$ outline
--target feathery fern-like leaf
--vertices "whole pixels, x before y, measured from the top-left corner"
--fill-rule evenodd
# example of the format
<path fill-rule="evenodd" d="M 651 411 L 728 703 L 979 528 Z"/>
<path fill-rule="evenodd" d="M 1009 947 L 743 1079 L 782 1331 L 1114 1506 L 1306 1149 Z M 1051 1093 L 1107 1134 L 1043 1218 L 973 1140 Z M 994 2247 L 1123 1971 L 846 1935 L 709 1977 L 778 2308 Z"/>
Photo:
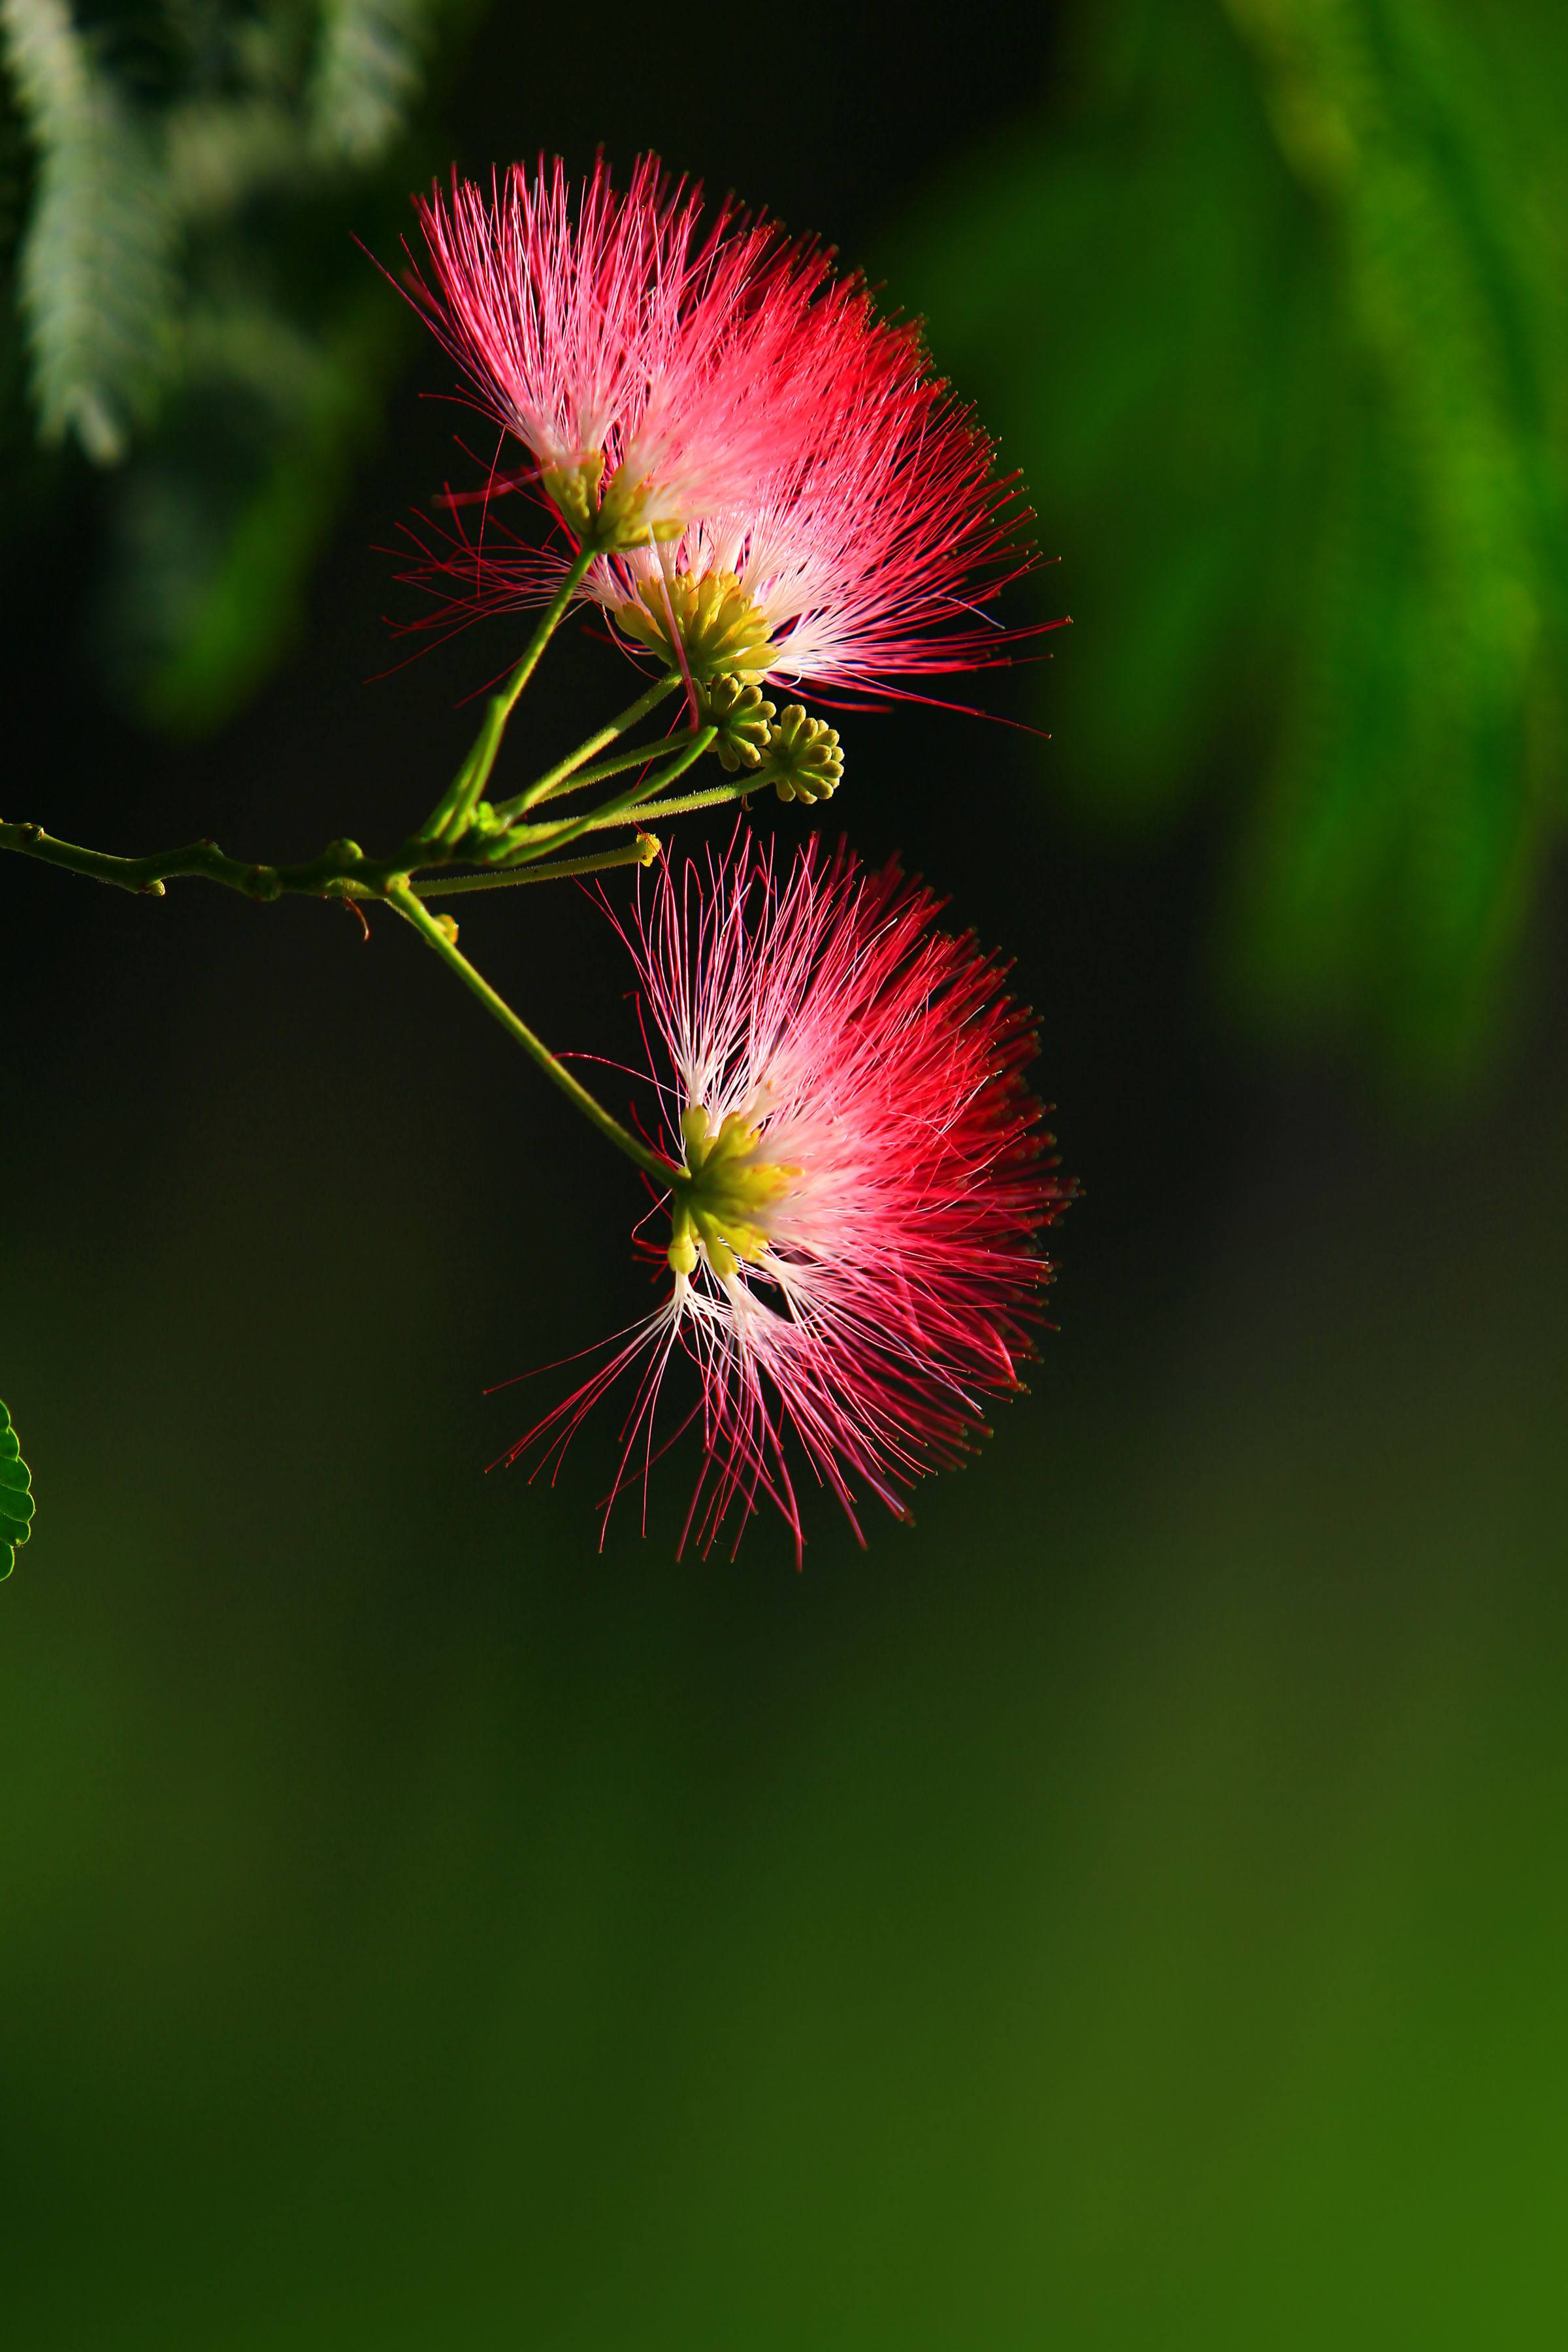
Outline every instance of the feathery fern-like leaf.
<path fill-rule="evenodd" d="M 311 97 L 313 136 L 319 148 L 361 166 L 381 155 L 401 130 L 423 84 L 423 49 L 429 12 L 426 0 L 323 0 L 321 43 Z"/>
<path fill-rule="evenodd" d="M 38 161 L 37 194 L 18 258 L 20 298 L 30 345 L 33 391 L 45 438 L 58 440 L 71 432 L 95 463 L 113 464 L 124 455 L 132 425 L 153 413 L 166 364 L 177 290 L 170 253 L 172 221 L 151 141 L 109 79 L 103 74 L 62 0 L 0 0 L 0 42 Z"/>
<path fill-rule="evenodd" d="M 35 1510 L 29 1469 L 20 1454 L 19 1444 L 5 1402 L 0 1400 L 0 1581 L 12 1573 L 16 1550 L 28 1540 Z"/>

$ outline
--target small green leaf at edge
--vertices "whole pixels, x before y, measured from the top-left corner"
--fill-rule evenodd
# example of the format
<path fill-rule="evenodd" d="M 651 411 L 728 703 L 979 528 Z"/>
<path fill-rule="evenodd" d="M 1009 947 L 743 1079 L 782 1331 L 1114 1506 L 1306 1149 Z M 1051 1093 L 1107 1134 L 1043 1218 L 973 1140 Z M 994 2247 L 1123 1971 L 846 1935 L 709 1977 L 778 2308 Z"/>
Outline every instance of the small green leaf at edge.
<path fill-rule="evenodd" d="M 0 1400 L 0 1582 L 9 1576 L 15 1565 L 16 1552 L 29 1538 L 34 1509 L 30 1472 L 20 1453 L 19 1444 L 5 1402 Z"/>

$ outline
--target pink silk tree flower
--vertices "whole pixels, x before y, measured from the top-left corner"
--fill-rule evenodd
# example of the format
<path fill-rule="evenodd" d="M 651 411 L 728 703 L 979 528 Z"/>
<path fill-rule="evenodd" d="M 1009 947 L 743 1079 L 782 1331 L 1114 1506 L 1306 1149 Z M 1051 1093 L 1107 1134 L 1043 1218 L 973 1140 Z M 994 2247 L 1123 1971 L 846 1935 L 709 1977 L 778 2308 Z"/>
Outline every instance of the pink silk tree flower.
<path fill-rule="evenodd" d="M 556 1467 L 585 1413 L 626 1375 L 635 1381 L 605 1519 L 614 1503 L 693 1422 L 700 1428 L 701 1463 L 682 1536 L 707 1550 L 731 1519 L 736 1543 L 764 1496 L 805 1540 L 795 1483 L 801 1463 L 838 1498 L 860 1540 L 858 1486 L 908 1518 L 902 1490 L 931 1470 L 958 1465 L 980 1433 L 985 1399 L 1016 1391 L 1050 1268 L 1037 1240 L 1076 1190 L 1058 1175 L 1021 1072 L 1036 1050 L 1026 1013 L 1002 992 L 1003 970 L 973 943 L 935 928 L 942 902 L 893 867 L 868 875 L 846 847 L 828 858 L 810 838 L 784 874 L 742 829 L 726 856 L 657 876 L 623 931 L 641 982 L 644 1025 L 672 1177 L 668 1245 L 641 1244 L 668 1270 L 669 1291 L 584 1385 L 508 1451 Z M 695 1366 L 699 1396 L 672 1431 L 656 1430 L 664 1382 L 679 1353 Z"/>
<path fill-rule="evenodd" d="M 617 193 L 602 161 L 574 194 L 560 159 L 531 177 L 516 165 L 487 193 L 467 182 L 417 202 L 431 278 L 411 265 L 405 282 L 412 299 L 468 376 L 477 404 L 525 446 L 538 471 L 533 478 L 576 537 L 605 547 L 668 537 L 729 499 L 744 499 L 795 446 L 795 411 L 812 392 L 799 364 L 798 334 L 829 265 L 818 247 L 787 244 L 778 225 L 721 210 L 704 235 L 700 191 L 669 182 L 653 157 L 638 162 L 626 192 Z"/>
<path fill-rule="evenodd" d="M 1003 630 L 983 608 L 1029 561 L 1019 536 L 1029 519 L 1013 478 L 997 476 L 992 442 L 932 370 L 916 323 L 882 319 L 858 277 L 836 278 L 816 245 L 785 245 L 777 226 L 726 214 L 700 239 L 698 194 L 669 190 L 652 160 L 640 163 L 626 197 L 614 195 L 601 165 L 573 212 L 562 167 L 530 183 L 517 169 L 489 199 L 468 185 L 420 207 L 436 282 L 410 281 L 430 320 L 468 373 L 481 406 L 525 443 L 575 547 L 597 550 L 577 594 L 605 610 L 626 650 L 679 670 L 700 688 L 720 674 L 792 688 L 906 693 L 931 676 L 1005 662 L 1023 632 Z M 403 575 L 440 600 L 425 626 L 457 628 L 485 614 L 546 604 L 564 581 L 573 553 L 527 542 L 497 514 L 491 481 L 479 530 L 413 534 L 422 560 Z"/>
<path fill-rule="evenodd" d="M 810 416 L 811 434 L 752 497 L 699 519 L 674 543 L 632 547 L 598 559 L 584 584 L 626 641 L 669 659 L 671 615 L 682 625 L 703 583 L 723 586 L 730 612 L 752 616 L 745 674 L 773 687 L 898 693 L 901 682 L 1005 661 L 1018 636 L 985 618 L 982 606 L 1026 566 L 1016 534 L 1027 519 L 1011 481 L 997 478 L 993 445 L 942 380 L 931 375 L 917 328 L 876 319 L 868 294 L 852 288 L 832 319 L 817 305 L 813 367 L 837 392 Z"/>

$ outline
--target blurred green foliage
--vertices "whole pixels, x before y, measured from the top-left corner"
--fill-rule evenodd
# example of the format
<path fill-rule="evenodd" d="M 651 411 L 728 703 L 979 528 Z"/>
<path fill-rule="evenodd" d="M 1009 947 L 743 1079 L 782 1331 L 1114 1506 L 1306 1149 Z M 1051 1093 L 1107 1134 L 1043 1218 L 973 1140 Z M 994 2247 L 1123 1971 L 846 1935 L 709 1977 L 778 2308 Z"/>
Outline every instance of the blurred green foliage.
<path fill-rule="evenodd" d="M 1146 826 L 1228 782 L 1245 796 L 1228 945 L 1234 992 L 1267 1019 L 1376 1036 L 1408 1070 L 1459 1076 L 1497 1029 L 1531 898 L 1563 810 L 1568 332 L 1568 13 L 1530 0 L 1096 0 L 1069 13 L 1058 100 L 939 189 L 900 256 L 896 280 L 929 313 L 939 360 L 978 398 L 1035 489 L 1047 547 L 1066 559 L 1047 592 L 1081 625 L 1049 676 L 1050 779 L 1129 826 Z"/>
<path fill-rule="evenodd" d="M 0 0 L 0 265 L 10 347 L 0 365 L 0 462 L 35 503 L 66 499 L 75 486 L 68 459 L 40 472 L 34 439 L 73 448 L 111 474 L 100 608 L 110 670 L 142 717 L 180 730 L 206 728 L 228 715 L 268 671 L 296 626 L 310 564 L 336 515 L 353 457 L 369 442 L 404 322 L 353 236 L 393 236 L 408 184 L 434 162 L 421 150 L 418 110 L 435 58 L 451 58 L 476 0 Z"/>
<path fill-rule="evenodd" d="M 1224 1183 L 1195 1217 L 1187 1151 L 1145 1113 L 1146 1239 L 1097 1192 L 1070 1238 L 1063 1329 L 972 1474 L 929 1483 L 913 1528 L 881 1528 L 863 1556 L 821 1500 L 801 1577 L 782 1528 L 758 1525 L 738 1562 L 671 1559 L 684 1479 L 647 1545 L 628 1513 L 596 1558 L 590 1515 L 613 1431 L 553 1488 L 477 1469 L 523 1422 L 521 1392 L 476 1393 L 631 1293 L 588 1155 L 571 1185 L 416 966 L 313 923 L 290 956 L 216 904 L 200 992 L 126 898 L 117 1003 L 96 1023 L 58 1020 L 17 1161 L 6 1331 L 49 1543 L 0 1614 L 0 2333 L 16 2352 L 1549 2352 L 1568 2336 L 1565 1806 L 1568 1798 L 1564 1058 L 1445 1153 L 1368 1135 L 1305 1093 L 1248 1146 L 1221 1130 Z M 470 919 L 500 943 L 516 924 L 504 898 Z M 46 977 L 26 974 L 28 1017 L 49 1020 Z"/>

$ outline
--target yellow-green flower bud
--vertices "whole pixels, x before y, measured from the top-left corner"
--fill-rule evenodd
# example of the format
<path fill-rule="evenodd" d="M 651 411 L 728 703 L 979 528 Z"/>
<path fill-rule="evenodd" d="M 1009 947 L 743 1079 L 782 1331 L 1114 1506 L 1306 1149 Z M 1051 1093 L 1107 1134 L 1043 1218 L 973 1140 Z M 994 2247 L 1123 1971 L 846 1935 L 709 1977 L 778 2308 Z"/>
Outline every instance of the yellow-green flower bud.
<path fill-rule="evenodd" d="M 842 780 L 844 763 L 838 731 L 811 716 L 799 704 L 788 706 L 770 730 L 759 773 L 759 781 L 772 781 L 781 800 L 814 803 L 830 798 Z"/>
<path fill-rule="evenodd" d="M 726 673 L 713 679 L 703 697 L 704 713 L 718 730 L 713 749 L 723 769 L 729 773 L 757 769 L 763 760 L 776 707 L 763 698 L 760 687 Z"/>

